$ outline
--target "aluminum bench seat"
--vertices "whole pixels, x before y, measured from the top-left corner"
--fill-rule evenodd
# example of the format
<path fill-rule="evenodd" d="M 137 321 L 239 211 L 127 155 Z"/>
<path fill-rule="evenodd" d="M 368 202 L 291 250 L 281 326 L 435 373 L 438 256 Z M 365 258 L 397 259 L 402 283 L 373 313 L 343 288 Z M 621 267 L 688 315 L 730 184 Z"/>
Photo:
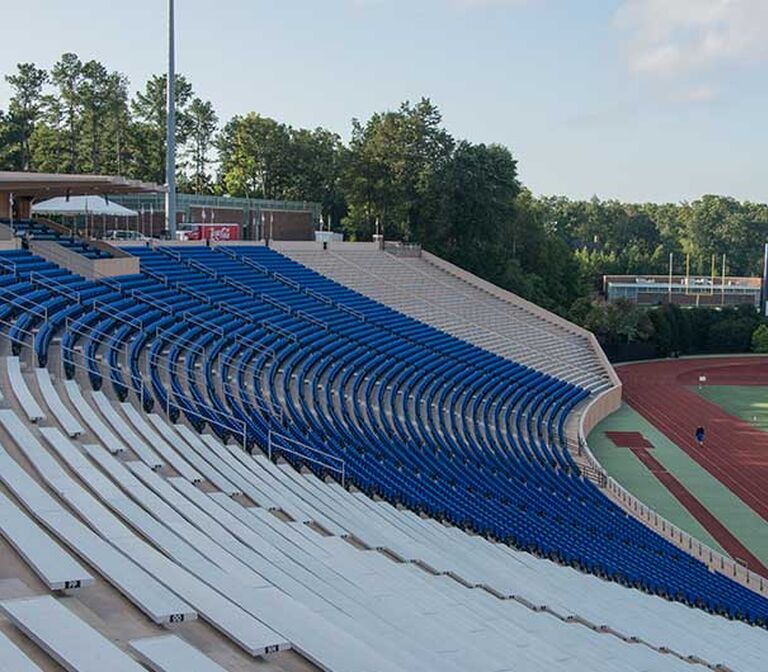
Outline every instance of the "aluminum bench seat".
<path fill-rule="evenodd" d="M 152 573 L 176 591 L 197 608 L 202 617 L 251 655 L 255 656 L 291 648 L 289 641 L 226 597 L 209 586 L 182 567 L 169 561 L 162 555 L 135 539 L 127 539 L 120 542 L 121 549 L 135 558 Z M 245 594 L 265 594 L 271 589 L 256 589 L 243 585 L 241 592 Z"/>
<path fill-rule="evenodd" d="M 200 457 L 190 446 L 188 450 L 183 450 L 183 456 L 192 466 L 192 467 L 214 486 L 230 495 L 237 495 L 242 494 L 241 489 L 227 479 L 223 474 L 214 468 L 206 461 Z M 162 432 L 163 425 L 167 428 L 165 420 L 155 415 L 149 415 L 150 420 L 157 429 Z M 186 427 L 182 425 L 177 425 L 180 434 L 186 442 L 188 437 L 194 437 L 194 434 Z M 190 434 L 182 433 L 182 430 L 186 430 Z"/>
<path fill-rule="evenodd" d="M 59 394 L 53 384 L 49 371 L 45 368 L 36 368 L 35 373 L 39 387 L 46 404 L 56 419 L 70 437 L 75 437 L 85 432 L 84 429 L 80 423 L 64 404 Z"/>
<path fill-rule="evenodd" d="M 0 610 L 25 634 L 65 669 L 74 672 L 143 672 L 142 666 L 96 630 L 82 620 L 59 601 L 49 596 L 17 599 L 0 602 Z"/>
<path fill-rule="evenodd" d="M 99 439 L 113 453 L 123 452 L 126 448 L 125 444 L 116 437 L 98 417 L 94 410 L 86 400 L 82 393 L 78 384 L 75 380 L 66 380 L 64 383 L 67 394 L 74 408 L 76 408 L 85 422 Z"/>
<path fill-rule="evenodd" d="M 174 635 L 164 635 L 129 641 L 129 646 L 142 662 L 154 672 L 226 672 L 226 670 L 206 656 L 186 641 Z"/>
<path fill-rule="evenodd" d="M 126 416 L 135 428 L 180 475 L 194 483 L 202 480 L 203 476 L 193 469 L 190 465 L 167 440 L 151 427 L 142 414 L 129 402 L 125 402 L 120 405 Z"/>
<path fill-rule="evenodd" d="M 132 536 L 131 532 L 115 519 L 81 488 L 65 477 L 57 481 L 63 488 L 59 491 L 74 510 L 98 530 L 106 534 L 101 536 L 82 523 L 60 505 L 0 447 L 0 479 L 34 517 L 82 560 L 94 569 L 156 623 L 196 619 L 196 612 L 184 602 L 158 582 L 131 559 L 118 551 L 106 540 Z M 35 453 L 27 453 L 26 457 L 37 467 Z"/>
<path fill-rule="evenodd" d="M 104 393 L 100 391 L 94 391 L 91 395 L 101 415 L 111 426 L 117 434 L 120 440 L 151 468 L 156 469 L 162 468 L 165 463 L 164 459 L 140 437 L 136 434 L 113 406 Z M 99 432 L 99 437 L 103 444 L 108 437 L 103 438 Z"/>
<path fill-rule="evenodd" d="M 25 415 L 31 423 L 37 422 L 46 418 L 42 409 L 32 394 L 22 374 L 20 361 L 18 357 L 12 356 L 8 356 L 6 359 L 7 370 L 11 387 Z"/>
<path fill-rule="evenodd" d="M 71 555 L 57 544 L 9 499 L 0 492 L 0 532 L 46 585 L 51 590 L 74 590 L 93 583 L 94 579 Z"/>
<path fill-rule="evenodd" d="M 173 533 L 170 537 L 167 531 L 162 530 L 152 533 L 152 542 L 174 557 L 183 551 L 191 561 L 198 555 L 221 569 L 239 578 L 243 583 L 256 587 L 269 585 L 254 573 L 234 555 L 224 548 L 216 544 L 173 508 L 164 496 L 174 491 L 159 476 L 145 465 L 137 461 L 128 463 L 124 466 L 118 463 L 102 447 L 85 447 L 91 455 L 127 491 L 143 509 L 152 515 Z M 124 503 L 117 502 L 114 507 L 122 516 L 128 516 L 132 513 Z"/>
<path fill-rule="evenodd" d="M 0 669 L 4 672 L 42 672 L 40 668 L 0 630 Z"/>

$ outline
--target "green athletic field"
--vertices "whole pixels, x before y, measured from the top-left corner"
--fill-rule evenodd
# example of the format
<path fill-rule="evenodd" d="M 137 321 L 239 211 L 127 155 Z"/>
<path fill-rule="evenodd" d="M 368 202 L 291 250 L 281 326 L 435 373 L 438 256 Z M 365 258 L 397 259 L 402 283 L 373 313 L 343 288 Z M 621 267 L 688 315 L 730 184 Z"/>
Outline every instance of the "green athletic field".
<path fill-rule="evenodd" d="M 718 405 L 728 413 L 750 423 L 763 431 L 768 432 L 768 386 L 742 386 L 718 385 L 716 386 L 704 386 L 700 391 L 696 388 L 691 388 L 709 401 Z"/>

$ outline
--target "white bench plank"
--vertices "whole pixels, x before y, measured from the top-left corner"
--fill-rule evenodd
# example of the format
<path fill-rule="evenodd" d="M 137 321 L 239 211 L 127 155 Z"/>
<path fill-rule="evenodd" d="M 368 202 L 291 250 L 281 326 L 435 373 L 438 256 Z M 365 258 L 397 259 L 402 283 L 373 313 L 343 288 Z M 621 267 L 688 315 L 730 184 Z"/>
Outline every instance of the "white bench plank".
<path fill-rule="evenodd" d="M 14 356 L 8 356 L 6 359 L 8 373 L 12 390 L 23 410 L 30 422 L 35 422 L 45 419 L 45 415 L 37 402 L 34 398 L 25 381 L 22 373 L 19 358 Z"/>
<path fill-rule="evenodd" d="M 72 590 L 93 583 L 93 577 L 63 549 L 57 544 L 9 499 L 0 492 L 0 532 L 47 586 L 52 590 Z"/>
<path fill-rule="evenodd" d="M 0 672 L 41 672 L 41 669 L 34 663 L 5 635 L 0 630 Z"/>
<path fill-rule="evenodd" d="M 226 672 L 223 668 L 202 653 L 184 640 L 174 635 L 168 635 L 129 641 L 129 646 L 138 656 L 140 660 L 154 672 Z"/>
<path fill-rule="evenodd" d="M 108 453 L 103 447 L 87 445 L 83 449 L 141 506 L 168 530 L 150 529 L 146 522 L 141 526 L 134 512 L 112 501 L 112 505 L 123 518 L 132 514 L 128 522 L 151 538 L 153 543 L 172 557 L 181 546 L 189 559 L 192 556 L 203 556 L 223 569 L 236 576 L 243 577 L 245 573 L 254 574 L 233 555 L 223 548 L 217 545 L 176 511 L 159 493 L 172 490 L 158 474 L 139 461 L 132 461 L 124 464 Z M 253 585 L 264 586 L 266 582 L 262 580 Z"/>
<path fill-rule="evenodd" d="M 230 495 L 242 494 L 240 489 L 228 480 L 225 476 L 215 469 L 198 455 L 192 448 L 188 448 L 184 453 L 185 458 L 191 463 L 193 467 L 211 483 L 221 490 Z M 162 432 L 163 425 L 167 428 L 167 426 L 163 419 L 153 414 L 149 416 L 150 420 L 157 429 Z M 187 430 L 193 438 L 194 436 L 190 430 L 182 425 L 176 425 L 179 430 Z"/>
<path fill-rule="evenodd" d="M 58 392 L 54 386 L 48 369 L 44 368 L 36 368 L 35 373 L 40 390 L 45 402 L 56 419 L 70 437 L 75 437 L 85 432 L 84 429 L 74 416 L 64 404 Z"/>
<path fill-rule="evenodd" d="M 65 510 L 0 447 L 0 479 L 16 497 L 49 531 L 113 585 L 156 623 L 195 619 L 197 615 L 193 609 L 161 584 L 135 562 L 119 552 L 105 540 L 129 537 L 133 534 L 59 468 L 59 475 L 52 474 L 50 464 L 46 462 L 42 472 L 40 455 L 44 454 L 53 459 L 32 436 L 36 450 L 25 451 L 26 444 L 16 443 L 38 472 L 70 505 L 105 537 L 100 537 Z M 0 420 L 6 412 L 14 414 L 6 409 L 0 412 Z"/>
<path fill-rule="evenodd" d="M 108 398 L 100 391 L 96 391 L 91 394 L 101 414 L 118 434 L 120 440 L 124 443 L 145 463 L 152 469 L 160 469 L 165 461 L 142 439 L 133 431 L 112 405 Z M 104 438 L 100 436 L 101 441 L 104 442 Z"/>
<path fill-rule="evenodd" d="M 85 422 L 104 444 L 107 449 L 113 454 L 124 451 L 126 447 L 111 430 L 108 429 L 104 422 L 100 420 L 94 410 L 86 400 L 75 380 L 66 380 L 64 383 L 67 394 L 72 404 L 78 411 Z"/>
<path fill-rule="evenodd" d="M 204 478 L 197 472 L 190 465 L 165 438 L 152 429 L 141 413 L 129 402 L 123 402 L 121 406 L 126 416 L 136 429 L 179 474 L 193 482 L 199 482 Z"/>
<path fill-rule="evenodd" d="M 69 672 L 144 672 L 142 666 L 58 601 L 49 596 L 0 601 L 0 610 L 23 632 Z"/>
<path fill-rule="evenodd" d="M 120 491 L 108 478 L 101 474 L 94 468 L 76 445 L 56 428 L 48 427 L 41 427 L 39 432 L 56 453 L 64 459 L 82 479 L 86 476 L 93 481 L 97 481 L 100 488 L 111 498 L 120 496 Z"/>
<path fill-rule="evenodd" d="M 170 586 L 198 609 L 202 617 L 253 656 L 291 648 L 289 643 L 286 639 L 189 572 L 182 567 L 172 563 L 160 554 L 135 540 L 125 540 L 120 541 L 121 548 L 135 558 L 160 580 Z M 270 588 L 256 589 L 243 585 L 240 592 L 244 594 L 269 595 Z"/>
<path fill-rule="evenodd" d="M 200 615 L 252 655 L 261 655 L 270 651 L 284 650 L 290 647 L 288 642 L 250 615 L 244 612 L 182 566 L 176 564 L 147 544 L 131 535 L 120 533 L 109 537 L 112 544 L 184 601 L 198 608 Z M 98 520 L 99 528 L 105 528 L 102 533 L 110 535 L 108 524 L 110 516 L 96 500 L 90 501 L 89 496 L 81 501 L 77 497 L 72 504 L 88 521 Z M 93 485 L 98 493 L 97 480 L 91 481 L 96 469 L 91 465 L 80 464 L 78 469 L 89 484 Z M 114 509 L 135 508 L 127 497 L 120 495 L 109 502 Z M 252 586 L 239 582 L 236 588 L 227 582 L 228 590 L 239 592 L 253 590 Z M 70 450 L 66 449 L 61 454 L 74 467 L 78 462 Z M 167 619 L 171 622 L 186 620 L 184 611 Z M 152 542 L 152 530 L 139 522 L 137 528 L 147 533 Z M 157 476 L 143 464 L 135 462 L 150 474 Z M 178 552 L 167 546 L 166 550 L 176 556 Z M 188 558 L 199 569 L 200 563 Z M 262 595 L 263 587 L 258 594 Z"/>

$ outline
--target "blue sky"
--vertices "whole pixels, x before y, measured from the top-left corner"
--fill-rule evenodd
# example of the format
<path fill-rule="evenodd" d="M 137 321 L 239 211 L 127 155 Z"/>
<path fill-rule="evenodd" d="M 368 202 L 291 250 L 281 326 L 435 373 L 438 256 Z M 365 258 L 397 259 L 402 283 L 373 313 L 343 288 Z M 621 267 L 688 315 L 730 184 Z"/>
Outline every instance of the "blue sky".
<path fill-rule="evenodd" d="M 374 111 L 396 107 L 403 100 L 429 96 L 441 109 L 451 134 L 477 142 L 499 142 L 511 148 L 520 161 L 521 180 L 536 193 L 659 201 L 689 200 L 710 192 L 758 201 L 768 200 L 768 77 L 768 0 L 217 0 L 177 0 L 178 69 L 190 78 L 199 96 L 212 100 L 222 119 L 253 110 L 299 126 L 325 126 L 347 136 L 352 116 L 364 119 Z M 128 74 L 135 90 L 150 73 L 162 71 L 165 60 L 165 0 L 132 0 L 126 4 L 101 0 L 24 0 L 3 8 L 0 72 L 7 74 L 22 60 L 49 68 L 63 51 L 72 51 Z M 0 107 L 6 107 L 9 92 L 6 83 L 0 83 Z"/>

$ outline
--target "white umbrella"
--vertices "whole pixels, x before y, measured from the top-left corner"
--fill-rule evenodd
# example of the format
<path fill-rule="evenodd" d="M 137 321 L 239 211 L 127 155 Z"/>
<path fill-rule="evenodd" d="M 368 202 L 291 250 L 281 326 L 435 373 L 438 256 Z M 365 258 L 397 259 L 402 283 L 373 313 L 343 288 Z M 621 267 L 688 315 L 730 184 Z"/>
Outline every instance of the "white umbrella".
<path fill-rule="evenodd" d="M 107 201 L 104 197 L 95 195 L 81 196 L 57 197 L 33 204 L 32 212 L 37 214 L 62 215 L 72 216 L 81 215 L 107 215 L 117 217 L 135 217 L 138 213 L 111 201 Z"/>

